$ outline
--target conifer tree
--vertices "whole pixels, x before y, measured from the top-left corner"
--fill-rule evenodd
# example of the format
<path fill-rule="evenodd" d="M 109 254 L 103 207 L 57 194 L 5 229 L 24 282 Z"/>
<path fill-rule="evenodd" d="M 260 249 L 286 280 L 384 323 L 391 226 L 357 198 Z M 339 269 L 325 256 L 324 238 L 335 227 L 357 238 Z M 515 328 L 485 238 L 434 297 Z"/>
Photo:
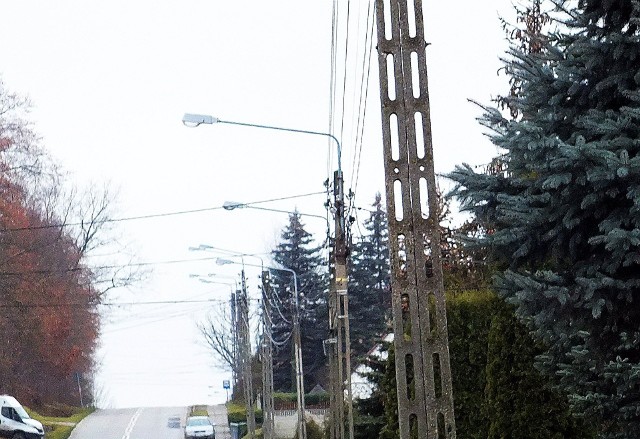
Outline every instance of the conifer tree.
<path fill-rule="evenodd" d="M 281 233 L 281 241 L 272 252 L 274 262 L 293 271 L 297 274 L 304 374 L 306 391 L 321 383 L 324 387 L 325 360 L 322 343 L 328 332 L 326 301 L 326 265 L 321 253 L 321 247 L 315 244 L 311 234 L 305 230 L 300 214 L 296 212 L 289 215 L 289 223 Z M 274 270 L 271 274 L 276 296 L 272 304 L 273 336 L 276 346 L 274 353 L 274 389 L 282 391 L 295 390 L 295 379 L 293 361 L 292 327 L 295 307 L 293 276 L 285 271 Z"/>
<path fill-rule="evenodd" d="M 364 233 L 352 247 L 350 262 L 349 283 L 349 298 L 350 332 L 352 353 L 355 358 L 362 357 L 383 337 L 386 326 L 386 320 L 389 316 L 390 306 L 389 278 L 390 272 L 388 249 L 388 235 L 386 215 L 381 199 L 380 192 L 375 197 L 369 217 L 364 223 Z"/>
<path fill-rule="evenodd" d="M 534 366 L 534 358 L 543 348 L 531 338 L 526 327 L 517 321 L 512 308 L 500 300 L 496 300 L 488 334 L 485 399 L 484 407 L 489 423 L 488 433 L 482 437 L 490 439 L 514 438 L 525 439 L 542 439 L 567 438 L 585 439 L 593 437 L 592 433 L 578 420 L 571 415 L 565 396 L 553 390 L 548 380 Z"/>
<path fill-rule="evenodd" d="M 632 438 L 640 431 L 640 290 L 640 156 L 640 31 L 640 3 L 636 0 L 556 0 L 555 19 L 562 20 L 556 31 L 539 40 L 540 51 L 526 51 L 514 44 L 505 61 L 506 72 L 518 80 L 518 92 L 504 99 L 519 116 L 510 120 L 496 108 L 487 108 L 480 122 L 492 130 L 491 141 L 503 151 L 503 172 L 479 175 L 468 165 L 459 166 L 448 176 L 458 184 L 453 194 L 461 200 L 463 206 L 487 226 L 488 233 L 478 239 L 503 265 L 504 270 L 495 278 L 498 291 L 517 307 L 517 313 L 535 328 L 537 336 L 549 348 L 539 359 L 548 372 L 558 376 L 561 387 L 570 394 L 574 409 L 597 422 L 601 437 Z"/>
<path fill-rule="evenodd" d="M 354 439 L 377 439 L 386 422 L 385 415 L 385 403 L 386 397 L 385 392 L 391 389 L 383 389 L 382 382 L 388 370 L 386 357 L 389 349 L 389 342 L 381 342 L 376 351 L 367 356 L 363 363 L 367 367 L 366 371 L 358 373 L 372 385 L 371 393 L 368 398 L 355 399 L 354 404 Z M 396 397 L 395 392 L 391 392 L 393 397 Z M 396 373 L 393 369 L 392 373 Z"/>

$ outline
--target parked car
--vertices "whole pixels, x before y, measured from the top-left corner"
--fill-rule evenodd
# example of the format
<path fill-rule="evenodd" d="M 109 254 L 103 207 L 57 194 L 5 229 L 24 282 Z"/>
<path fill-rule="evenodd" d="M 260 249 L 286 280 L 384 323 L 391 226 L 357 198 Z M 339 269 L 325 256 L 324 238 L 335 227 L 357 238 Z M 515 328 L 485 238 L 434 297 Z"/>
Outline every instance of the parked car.
<path fill-rule="evenodd" d="M 7 437 L 15 439 L 44 439 L 44 432 L 42 424 L 38 421 L 31 418 L 18 401 L 14 397 L 7 395 L 0 395 L 0 437 Z"/>
<path fill-rule="evenodd" d="M 200 438 L 209 439 L 215 439 L 215 435 L 214 426 L 211 422 L 207 416 L 192 416 L 187 418 L 185 428 L 185 439 L 202 439 Z"/>

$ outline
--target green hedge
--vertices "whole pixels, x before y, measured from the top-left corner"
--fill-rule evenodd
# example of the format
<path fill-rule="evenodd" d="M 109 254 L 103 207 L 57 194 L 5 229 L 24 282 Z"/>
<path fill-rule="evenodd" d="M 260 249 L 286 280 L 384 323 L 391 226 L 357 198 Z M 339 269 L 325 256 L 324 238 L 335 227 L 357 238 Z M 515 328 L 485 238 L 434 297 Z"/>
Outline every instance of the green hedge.
<path fill-rule="evenodd" d="M 330 398 L 328 392 L 320 392 L 316 393 L 309 393 L 305 394 L 305 403 L 308 405 L 316 405 L 324 403 L 328 403 Z M 275 392 L 274 395 L 274 404 L 281 403 L 297 403 L 297 395 L 295 392 L 291 393 Z"/>
<path fill-rule="evenodd" d="M 492 318 L 499 301 L 495 294 L 484 292 L 465 292 L 447 298 L 447 312 L 450 358 L 453 380 L 456 428 L 460 432 L 457 437 L 468 439 L 486 439 L 489 426 L 489 418 L 485 406 L 485 399 L 484 394 L 486 383 L 487 349 Z"/>
<path fill-rule="evenodd" d="M 246 422 L 246 406 L 234 403 L 227 403 L 228 423 L 239 423 Z M 258 409 L 254 410 L 256 420 L 256 424 L 262 424 L 263 418 L 262 410 Z"/>
<path fill-rule="evenodd" d="M 310 393 L 305 395 L 305 404 L 308 405 L 319 405 L 325 403 L 329 403 L 330 399 L 329 394 L 326 392 L 322 392 L 320 393 Z"/>
<path fill-rule="evenodd" d="M 277 402 L 284 402 L 288 403 L 297 401 L 297 395 L 298 394 L 294 393 L 274 392 L 274 403 Z"/>
<path fill-rule="evenodd" d="M 567 398 L 553 390 L 549 377 L 541 375 L 534 366 L 536 355 L 541 352 L 541 346 L 534 341 L 525 327 L 517 321 L 512 309 L 492 293 L 474 291 L 447 297 L 448 336 L 453 384 L 457 439 L 579 439 L 594 438 L 593 434 L 569 410 Z M 382 391 L 385 424 L 378 439 L 394 439 L 398 437 L 396 384 L 393 348 L 391 343 L 385 371 L 378 380 Z"/>

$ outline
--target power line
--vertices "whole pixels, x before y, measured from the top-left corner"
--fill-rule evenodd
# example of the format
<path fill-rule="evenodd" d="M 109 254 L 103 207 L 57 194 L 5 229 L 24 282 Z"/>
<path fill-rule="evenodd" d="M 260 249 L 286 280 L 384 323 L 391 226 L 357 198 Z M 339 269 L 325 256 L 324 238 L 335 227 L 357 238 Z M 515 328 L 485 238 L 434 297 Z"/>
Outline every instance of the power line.
<path fill-rule="evenodd" d="M 97 224 L 112 223 L 147 219 L 160 218 L 188 214 L 220 210 L 225 210 L 224 206 L 218 206 L 205 208 L 168 212 L 127 217 L 110 219 L 106 219 L 90 221 L 84 221 L 73 223 L 50 224 L 46 225 L 11 228 L 0 229 L 0 233 L 46 229 L 76 226 L 83 226 L 86 224 Z M 323 192 L 318 192 L 299 195 L 276 198 L 251 202 L 241 203 L 244 205 L 253 205 L 304 197 L 316 195 L 325 194 L 324 190 Z"/>
<path fill-rule="evenodd" d="M 101 303 L 89 302 L 44 303 L 13 303 L 9 304 L 5 303 L 0 303 L 0 308 L 76 308 L 85 308 L 91 306 L 106 306 L 110 307 L 129 306 L 152 305 L 175 304 L 192 304 L 213 303 L 220 304 L 227 303 L 229 299 L 207 299 L 203 300 L 171 300 L 159 301 L 137 302 L 107 302 Z M 253 302 L 259 300 L 248 298 L 247 301 Z"/>
<path fill-rule="evenodd" d="M 80 271 L 84 269 L 97 270 L 147 266 L 184 263 L 204 261 L 209 261 L 219 259 L 216 257 L 203 257 L 203 258 L 172 260 L 149 262 L 144 262 L 121 264 L 97 266 L 93 267 L 87 266 L 56 270 L 45 269 L 39 270 L 34 270 L 15 272 L 0 272 L 0 276 L 19 276 L 31 274 L 59 274 Z"/>
<path fill-rule="evenodd" d="M 373 5 L 370 2 L 367 14 L 367 23 L 370 19 L 370 24 L 367 28 L 365 39 L 365 49 L 362 62 L 362 72 L 360 93 L 358 119 L 355 145 L 358 151 L 354 155 L 354 168 L 352 171 L 352 192 L 357 194 L 357 190 L 362 152 L 365 123 L 368 97 L 369 83 L 372 53 L 374 22 L 371 6 Z"/>
<path fill-rule="evenodd" d="M 350 18 L 351 4 L 350 0 L 348 0 L 347 3 L 346 30 L 346 37 L 344 57 L 344 71 L 343 78 L 342 101 L 341 116 L 340 137 L 341 141 L 343 138 L 344 127 L 345 111 L 345 103 L 348 67 L 347 69 L 349 49 L 349 24 Z"/>

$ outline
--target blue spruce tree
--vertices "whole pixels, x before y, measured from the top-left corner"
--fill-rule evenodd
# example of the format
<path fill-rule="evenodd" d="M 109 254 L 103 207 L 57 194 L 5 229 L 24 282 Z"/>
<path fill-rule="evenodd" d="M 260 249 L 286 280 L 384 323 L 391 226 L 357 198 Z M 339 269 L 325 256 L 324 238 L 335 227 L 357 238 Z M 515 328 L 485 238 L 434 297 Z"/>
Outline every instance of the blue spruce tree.
<path fill-rule="evenodd" d="M 468 165 L 459 166 L 448 176 L 458 184 L 452 194 L 485 225 L 487 233 L 477 239 L 504 267 L 496 278 L 497 291 L 515 305 L 518 311 L 548 349 L 538 360 L 570 396 L 575 411 L 594 421 L 602 438 L 636 438 L 640 433 L 640 48 L 640 2 L 636 0 L 556 0 L 553 17 L 559 21 L 556 32 L 536 40 L 541 46 L 536 52 L 513 45 L 505 61 L 505 69 L 518 85 L 517 92 L 502 99 L 518 117 L 509 120 L 496 108 L 487 108 L 480 122 L 490 128 L 492 142 L 504 151 L 502 172 L 478 174 Z"/>

